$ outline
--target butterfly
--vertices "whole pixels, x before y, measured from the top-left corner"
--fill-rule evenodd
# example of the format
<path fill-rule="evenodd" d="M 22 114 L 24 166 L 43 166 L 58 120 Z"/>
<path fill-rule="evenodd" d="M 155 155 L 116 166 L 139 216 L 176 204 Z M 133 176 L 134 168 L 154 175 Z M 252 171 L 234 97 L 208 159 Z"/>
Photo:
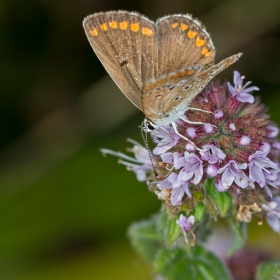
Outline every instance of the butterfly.
<path fill-rule="evenodd" d="M 239 59 L 242 53 L 235 54 L 223 60 L 217 64 L 214 64 L 215 48 L 209 34 L 200 22 L 188 14 L 177 14 L 163 17 L 154 22 L 142 15 L 135 12 L 119 11 L 112 11 L 93 14 L 84 19 L 83 24 L 87 37 L 94 51 L 109 74 L 128 99 L 145 114 L 144 129 L 149 131 L 159 127 L 171 125 L 177 134 L 189 141 L 189 140 L 178 132 L 176 120 L 181 119 L 190 123 L 184 116 L 185 111 L 188 110 L 191 102 L 215 76 Z M 200 109 L 190 108 L 194 110 Z"/>

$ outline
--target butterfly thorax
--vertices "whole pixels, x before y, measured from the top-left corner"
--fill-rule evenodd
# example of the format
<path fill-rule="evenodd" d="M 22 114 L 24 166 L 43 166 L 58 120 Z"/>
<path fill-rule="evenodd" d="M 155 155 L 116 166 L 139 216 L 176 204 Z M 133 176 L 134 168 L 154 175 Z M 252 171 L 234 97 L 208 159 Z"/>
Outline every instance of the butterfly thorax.
<path fill-rule="evenodd" d="M 171 111 L 171 113 L 170 114 L 162 115 L 158 118 L 157 119 L 153 119 L 146 117 L 145 118 L 142 126 L 145 131 L 150 132 L 155 129 L 159 127 L 165 127 L 171 125 L 171 123 L 176 122 L 179 118 L 184 116 L 185 112 L 187 109 L 186 107 L 186 110 L 180 110 L 176 111 L 176 110 Z"/>

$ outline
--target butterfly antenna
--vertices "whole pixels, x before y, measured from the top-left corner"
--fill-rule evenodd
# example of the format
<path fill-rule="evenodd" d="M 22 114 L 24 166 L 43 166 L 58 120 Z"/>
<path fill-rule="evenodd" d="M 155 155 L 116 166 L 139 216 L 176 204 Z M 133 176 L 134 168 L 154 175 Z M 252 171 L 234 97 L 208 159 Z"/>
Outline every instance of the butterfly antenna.
<path fill-rule="evenodd" d="M 142 122 L 141 129 L 141 133 L 143 141 L 145 144 L 145 146 L 148 152 L 152 166 L 153 170 L 155 176 L 158 177 L 158 173 L 155 168 L 155 165 L 154 165 L 151 153 L 151 151 L 148 144 L 147 133 L 147 131 L 145 135 L 144 136 L 143 129 L 144 131 L 143 127 L 143 123 Z"/>

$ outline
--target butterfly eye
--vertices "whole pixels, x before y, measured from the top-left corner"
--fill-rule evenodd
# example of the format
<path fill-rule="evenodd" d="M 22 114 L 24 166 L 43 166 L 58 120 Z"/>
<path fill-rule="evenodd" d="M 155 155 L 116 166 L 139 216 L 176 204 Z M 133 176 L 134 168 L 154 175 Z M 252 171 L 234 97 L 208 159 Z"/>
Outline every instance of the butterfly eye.
<path fill-rule="evenodd" d="M 150 130 L 154 130 L 156 128 L 149 122 L 146 123 L 148 129 Z"/>

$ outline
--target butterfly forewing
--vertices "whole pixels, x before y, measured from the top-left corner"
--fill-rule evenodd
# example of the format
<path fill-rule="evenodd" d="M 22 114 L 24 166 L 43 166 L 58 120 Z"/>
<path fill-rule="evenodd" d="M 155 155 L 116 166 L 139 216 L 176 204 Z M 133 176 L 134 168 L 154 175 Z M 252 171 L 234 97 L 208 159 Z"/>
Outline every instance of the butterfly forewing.
<path fill-rule="evenodd" d="M 83 25 L 90 43 L 93 49 L 107 71 L 119 87 L 132 103 L 142 110 L 141 99 L 141 90 L 145 81 L 157 75 L 158 59 L 158 49 L 156 37 L 156 28 L 154 23 L 143 16 L 136 13 L 131 13 L 123 11 L 116 12 L 112 12 L 100 13 L 89 16 L 85 19 Z"/>
<path fill-rule="evenodd" d="M 222 71 L 231 65 L 235 62 L 241 57 L 242 53 L 240 53 L 229 57 L 223 60 L 219 63 L 210 67 L 210 68 L 197 74 L 194 78 L 182 85 L 177 91 L 170 95 L 168 95 L 169 99 L 165 104 L 163 110 L 161 107 L 162 113 L 160 114 L 169 115 L 173 113 L 183 112 L 186 110 L 192 99 L 196 97 L 212 79 Z"/>
<path fill-rule="evenodd" d="M 215 49 L 211 39 L 205 28 L 203 28 L 199 21 L 195 20 L 189 15 L 172 15 L 161 18 L 156 22 L 159 44 L 159 69 L 158 74 L 162 75 L 173 71 L 177 71 L 191 65 L 199 65 L 208 66 L 214 64 Z"/>

